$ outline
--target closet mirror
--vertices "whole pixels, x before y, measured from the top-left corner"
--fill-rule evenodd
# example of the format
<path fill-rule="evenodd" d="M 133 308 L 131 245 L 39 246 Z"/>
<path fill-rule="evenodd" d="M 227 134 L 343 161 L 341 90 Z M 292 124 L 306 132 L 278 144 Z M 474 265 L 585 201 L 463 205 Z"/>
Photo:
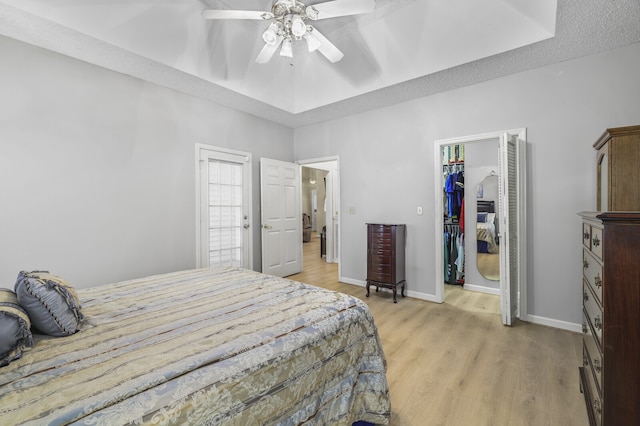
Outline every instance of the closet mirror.
<path fill-rule="evenodd" d="M 481 275 L 489 280 L 496 281 L 500 281 L 500 256 L 499 233 L 498 227 L 499 221 L 496 214 L 498 203 L 498 176 L 492 171 L 491 174 L 483 179 L 477 186 L 477 194 L 476 201 L 477 207 L 476 224 L 477 255 L 476 260 L 477 268 Z"/>

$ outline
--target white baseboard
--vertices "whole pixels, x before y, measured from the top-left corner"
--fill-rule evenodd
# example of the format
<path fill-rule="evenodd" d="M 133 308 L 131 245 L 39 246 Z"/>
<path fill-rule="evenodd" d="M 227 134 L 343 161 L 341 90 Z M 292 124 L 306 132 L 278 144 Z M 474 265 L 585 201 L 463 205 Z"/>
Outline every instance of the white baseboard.
<path fill-rule="evenodd" d="M 339 277 L 339 282 L 358 286 L 363 287 L 367 286 L 366 285 L 366 281 L 358 280 L 345 277 Z"/>
<path fill-rule="evenodd" d="M 409 290 L 405 290 L 405 296 L 419 299 L 431 302 L 439 303 L 434 295 L 415 291 Z M 358 280 L 353 279 L 345 277 L 340 277 L 339 282 L 350 284 L 362 287 L 366 287 L 366 281 Z"/>
<path fill-rule="evenodd" d="M 524 321 L 556 328 L 574 332 L 582 334 L 582 325 L 580 324 L 572 323 L 534 315 L 527 315 L 526 318 L 520 318 Z"/>
<path fill-rule="evenodd" d="M 435 295 L 409 290 L 405 292 L 408 297 L 410 297 L 415 298 L 431 302 L 438 303 L 442 303 L 437 300 L 437 299 Z"/>
<path fill-rule="evenodd" d="M 578 333 L 582 333 L 582 325 L 535 315 L 526 315 L 526 317 L 520 319 L 523 321 L 565 330 Z M 434 295 L 410 290 L 405 291 L 406 296 L 423 300 L 436 303 L 439 303 Z M 486 287 L 465 284 L 465 289 L 467 290 L 499 295 L 499 290 Z M 339 281 L 343 283 L 354 285 L 361 287 L 366 287 L 366 281 L 353 279 L 345 277 L 340 277 Z"/>
<path fill-rule="evenodd" d="M 500 296 L 500 289 L 493 288 L 482 286 L 469 284 L 465 283 L 463 288 L 466 290 L 483 293 L 488 294 L 496 295 Z"/>

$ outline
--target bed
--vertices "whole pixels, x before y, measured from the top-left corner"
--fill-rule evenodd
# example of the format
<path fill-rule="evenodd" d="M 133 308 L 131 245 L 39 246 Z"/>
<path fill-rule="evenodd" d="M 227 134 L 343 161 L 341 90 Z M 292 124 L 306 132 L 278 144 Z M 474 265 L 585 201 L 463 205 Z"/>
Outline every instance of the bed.
<path fill-rule="evenodd" d="M 484 253 L 495 254 L 499 253 L 498 241 L 496 236 L 495 213 L 495 202 L 491 201 L 477 200 L 477 214 L 476 229 L 477 253 Z"/>
<path fill-rule="evenodd" d="M 367 305 L 355 297 L 239 268 L 227 268 L 182 271 L 86 289 L 78 290 L 84 316 L 80 331 L 64 338 L 34 334 L 35 346 L 25 351 L 21 358 L 0 369 L 0 424 L 52 424 L 118 425 L 125 424 L 204 425 L 224 424 L 243 425 L 350 425 L 356 422 L 389 424 L 390 408 L 385 358 L 374 322 Z"/>

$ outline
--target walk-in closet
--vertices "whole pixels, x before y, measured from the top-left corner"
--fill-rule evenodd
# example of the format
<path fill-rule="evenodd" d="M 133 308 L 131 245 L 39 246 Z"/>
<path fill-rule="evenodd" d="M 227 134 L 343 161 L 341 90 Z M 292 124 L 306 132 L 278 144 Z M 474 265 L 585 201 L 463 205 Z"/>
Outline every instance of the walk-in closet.
<path fill-rule="evenodd" d="M 498 294 L 500 277 L 500 252 L 499 223 L 497 215 L 499 190 L 498 185 L 498 139 L 487 141 L 480 145 L 466 144 L 449 145 L 442 147 L 443 239 L 444 273 L 443 279 L 446 284 L 463 286 L 468 289 Z"/>
<path fill-rule="evenodd" d="M 445 289 L 458 288 L 492 294 L 499 296 L 503 323 L 509 325 L 518 315 L 526 279 L 525 244 L 524 198 L 526 153 L 525 149 L 526 133 L 525 128 L 515 131 L 497 132 L 436 141 L 436 226 L 438 238 L 436 242 L 437 278 L 439 282 L 436 293 L 437 301 L 445 301 Z"/>

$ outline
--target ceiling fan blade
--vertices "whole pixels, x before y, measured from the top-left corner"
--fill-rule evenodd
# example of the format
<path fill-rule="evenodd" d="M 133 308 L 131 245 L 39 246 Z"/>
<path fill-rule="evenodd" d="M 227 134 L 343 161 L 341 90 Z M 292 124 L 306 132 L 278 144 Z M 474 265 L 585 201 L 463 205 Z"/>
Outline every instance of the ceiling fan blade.
<path fill-rule="evenodd" d="M 266 20 L 271 19 L 275 16 L 271 12 L 259 11 L 231 10 L 216 10 L 206 9 L 201 12 L 204 19 L 238 19 L 261 20 Z"/>
<path fill-rule="evenodd" d="M 278 36 L 275 44 L 271 45 L 265 43 L 265 45 L 259 54 L 256 58 L 255 62 L 260 64 L 264 64 L 269 62 L 272 57 L 282 42 L 284 37 Z"/>
<path fill-rule="evenodd" d="M 317 48 L 330 62 L 334 63 L 340 61 L 345 55 L 331 42 L 314 27 L 310 26 L 313 36 L 320 41 L 321 45 Z"/>
<path fill-rule="evenodd" d="M 374 11 L 375 7 L 375 0 L 334 0 L 326 2 L 315 4 L 308 8 L 307 14 L 310 19 L 317 20 L 350 15 L 370 13 Z M 318 13 L 309 13 L 309 9 L 311 9 Z"/>

